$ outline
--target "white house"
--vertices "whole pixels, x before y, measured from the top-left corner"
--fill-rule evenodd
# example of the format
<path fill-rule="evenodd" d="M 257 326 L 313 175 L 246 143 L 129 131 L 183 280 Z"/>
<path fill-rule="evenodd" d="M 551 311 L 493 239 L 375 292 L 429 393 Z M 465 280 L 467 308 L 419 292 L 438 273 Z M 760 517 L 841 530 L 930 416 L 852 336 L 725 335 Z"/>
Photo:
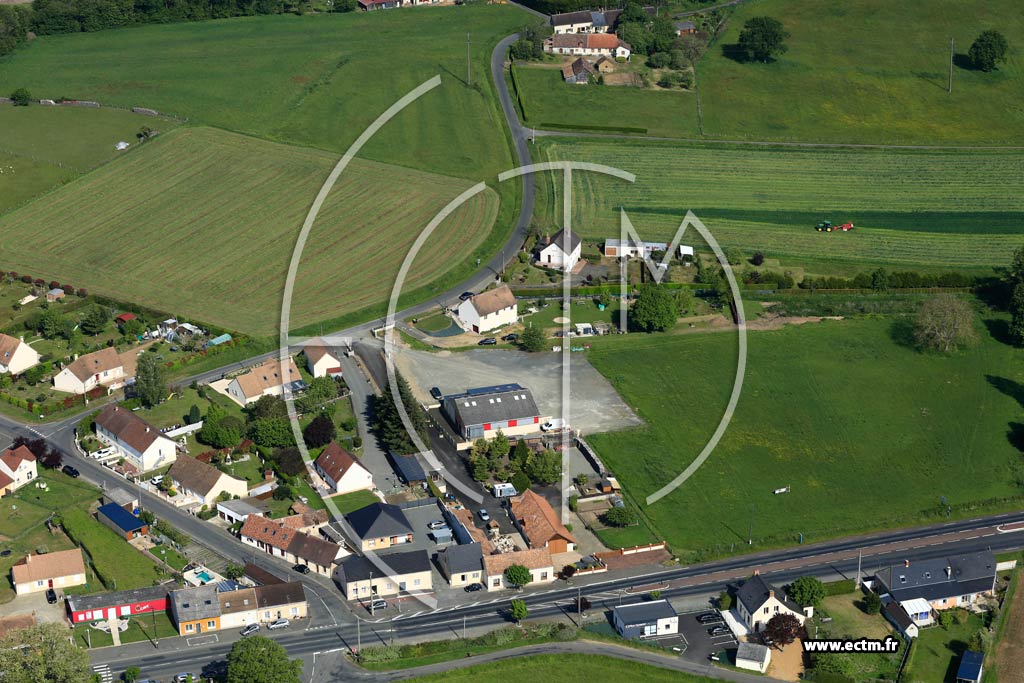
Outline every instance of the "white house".
<path fill-rule="evenodd" d="M 325 345 L 319 339 L 313 341 L 321 343 L 308 345 L 304 348 L 304 352 L 307 363 L 307 368 L 314 378 L 328 376 L 334 376 L 340 374 L 341 370 L 341 364 L 339 358 L 333 350 Z"/>
<path fill-rule="evenodd" d="M 211 465 L 192 457 L 183 457 L 177 459 L 165 475 L 175 482 L 178 493 L 186 496 L 191 495 L 212 509 L 221 495 L 225 493 L 233 497 L 244 498 L 248 492 L 248 481 L 233 477 Z"/>
<path fill-rule="evenodd" d="M 282 363 L 276 359 L 269 360 L 234 378 L 227 387 L 227 394 L 238 403 L 243 406 L 256 401 L 264 395 L 280 396 L 284 394 L 284 387 L 290 384 L 292 391 L 298 391 L 306 387 L 293 359 L 289 357 L 286 362 Z"/>
<path fill-rule="evenodd" d="M 533 578 L 531 585 L 554 582 L 556 576 L 550 551 L 546 548 L 537 548 L 493 555 L 483 555 L 484 577 L 484 584 L 488 591 L 502 590 L 510 587 L 506 582 L 504 573 L 507 568 L 513 565 L 520 565 L 527 568 Z"/>
<path fill-rule="evenodd" d="M 29 554 L 11 568 L 11 578 L 17 595 L 42 592 L 50 588 L 60 591 L 65 588 L 86 584 L 86 577 L 83 557 L 79 547 L 70 550 L 60 551 L 36 555 Z"/>
<path fill-rule="evenodd" d="M 114 404 L 104 407 L 95 420 L 96 435 L 100 440 L 117 449 L 139 471 L 144 472 L 170 464 L 175 461 L 177 454 L 175 443 L 132 411 Z"/>
<path fill-rule="evenodd" d="M 613 620 L 614 626 L 619 635 L 627 639 L 641 639 L 676 634 L 678 633 L 678 616 L 674 608 L 664 599 L 618 606 L 613 609 Z"/>
<path fill-rule="evenodd" d="M 806 618 L 813 616 L 813 607 L 802 607 L 788 598 L 785 592 L 778 590 L 766 581 L 755 571 L 755 575 L 743 583 L 737 592 L 736 609 L 742 622 L 755 633 L 761 631 L 771 618 L 779 614 L 793 614 L 802 625 Z"/>
<path fill-rule="evenodd" d="M 0 456 L 0 496 L 12 493 L 38 477 L 36 457 L 25 445 L 15 448 L 11 448 L 5 451 Z"/>
<path fill-rule="evenodd" d="M 605 56 L 617 59 L 628 60 L 631 54 L 631 46 L 617 37 L 615 33 L 591 33 L 572 33 L 556 34 L 545 40 L 544 49 L 547 53 L 578 56 Z"/>
<path fill-rule="evenodd" d="M 581 239 L 576 233 L 562 229 L 551 238 L 545 238 L 545 242 L 539 252 L 538 263 L 542 267 L 570 272 L 580 260 L 582 243 Z"/>
<path fill-rule="evenodd" d="M 52 380 L 56 390 L 69 393 L 84 394 L 99 386 L 105 386 L 111 389 L 115 389 L 123 385 L 127 379 L 121 358 L 113 347 L 108 347 L 98 351 L 80 356 L 61 370 Z"/>
<path fill-rule="evenodd" d="M 17 338 L 4 334 L 0 334 L 0 374 L 9 373 L 13 375 L 19 375 L 29 368 L 39 364 L 41 355 L 24 342 L 23 338 Z"/>
<path fill-rule="evenodd" d="M 695 253 L 694 247 L 680 244 L 678 247 L 678 253 L 680 258 L 687 257 L 685 256 L 694 257 Z"/>
<path fill-rule="evenodd" d="M 605 239 L 604 250 L 604 256 L 614 258 L 650 258 L 653 253 L 658 251 L 665 252 L 668 248 L 668 244 L 659 242 L 651 242 L 632 240 L 609 239 Z"/>
<path fill-rule="evenodd" d="M 314 463 L 314 468 L 334 493 L 341 494 L 362 490 L 371 490 L 374 486 L 371 473 L 357 461 L 350 453 L 335 442 L 331 441 Z"/>
<path fill-rule="evenodd" d="M 518 316 L 517 302 L 513 294 L 506 284 L 473 296 L 460 304 L 457 314 L 463 328 L 478 333 L 483 333 L 517 322 Z"/>
<path fill-rule="evenodd" d="M 738 647 L 735 661 L 738 668 L 757 671 L 763 674 L 767 671 L 771 661 L 771 653 L 768 647 L 760 644 L 745 642 L 741 642 Z"/>

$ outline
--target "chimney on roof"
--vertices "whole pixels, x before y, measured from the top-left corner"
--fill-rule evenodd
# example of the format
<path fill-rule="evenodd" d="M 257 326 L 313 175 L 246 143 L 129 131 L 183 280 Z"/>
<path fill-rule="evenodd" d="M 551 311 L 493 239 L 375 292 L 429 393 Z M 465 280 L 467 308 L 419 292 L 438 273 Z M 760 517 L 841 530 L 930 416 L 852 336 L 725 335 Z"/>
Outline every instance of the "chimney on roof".
<path fill-rule="evenodd" d="M 768 593 L 769 599 L 775 598 L 775 590 L 773 589 L 769 589 Z"/>
<path fill-rule="evenodd" d="M 910 567 L 910 563 L 909 559 L 906 559 L 904 560 L 905 568 L 909 568 Z"/>
<path fill-rule="evenodd" d="M 951 566 L 947 565 L 945 569 L 946 573 L 948 579 L 952 579 L 951 578 L 952 571 Z"/>
<path fill-rule="evenodd" d="M 759 576 L 759 569 L 755 569 L 753 573 L 754 576 Z"/>
<path fill-rule="evenodd" d="M 145 432 L 148 433 L 149 433 L 150 429 L 148 425 L 145 429 Z"/>
<path fill-rule="evenodd" d="M 545 235 L 543 239 L 543 243 L 545 246 L 551 244 L 551 237 L 549 233 L 545 233 Z"/>

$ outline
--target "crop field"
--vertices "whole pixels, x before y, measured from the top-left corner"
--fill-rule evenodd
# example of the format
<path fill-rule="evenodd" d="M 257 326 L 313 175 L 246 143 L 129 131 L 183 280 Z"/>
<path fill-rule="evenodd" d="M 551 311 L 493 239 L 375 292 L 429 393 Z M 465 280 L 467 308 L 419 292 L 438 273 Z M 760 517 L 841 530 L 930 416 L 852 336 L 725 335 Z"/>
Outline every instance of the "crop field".
<path fill-rule="evenodd" d="M 362 153 L 366 158 L 479 181 L 509 166 L 512 158 L 488 71 L 490 51 L 499 39 L 535 20 L 515 7 L 477 3 L 461 7 L 428 7 L 402 12 L 267 16 L 163 25 L 68 35 L 44 36 L 0 62 L 0 93 L 24 86 L 38 97 L 71 97 L 124 106 L 145 106 L 205 124 L 279 141 L 342 153 L 382 111 L 418 85 L 439 73 L 443 83 L 379 132 Z M 466 33 L 470 34 L 472 57 L 471 86 L 466 84 Z"/>
<path fill-rule="evenodd" d="M 336 160 L 335 154 L 287 146 L 207 128 L 181 128 L 153 140 L 115 164 L 106 165 L 51 194 L 0 218 L 0 253 L 5 254 L 5 268 L 78 282 L 92 291 L 254 335 L 270 335 L 277 331 L 284 283 L 295 240 L 310 204 Z M 297 326 L 362 310 L 387 298 L 404 255 L 423 227 L 448 201 L 469 186 L 466 181 L 355 159 L 338 181 L 310 235 L 295 285 L 291 323 Z M 470 260 L 489 234 L 497 211 L 497 194 L 485 189 L 441 225 L 415 261 L 404 292 L 423 287 L 454 266 L 450 245 L 459 244 L 459 256 Z"/>
<path fill-rule="evenodd" d="M 621 127 L 646 129 L 647 135 L 695 138 L 698 133 L 695 95 L 689 92 L 645 90 L 631 87 L 568 84 L 563 81 L 559 68 L 516 67 L 515 74 L 526 116 L 525 124 L 543 129 L 549 125 Z"/>
<path fill-rule="evenodd" d="M 560 139 L 542 142 L 544 151 L 550 159 L 588 161 L 615 166 L 638 174 L 634 185 L 594 173 L 575 173 L 573 224 L 586 239 L 619 236 L 619 206 L 624 207 L 644 239 L 671 239 L 687 209 L 693 210 L 724 247 L 818 260 L 875 265 L 980 268 L 1004 264 L 1024 237 L 1024 153 L 1006 151 L 960 152 L 736 147 L 702 144 Z M 542 199 L 538 203 L 538 221 L 555 223 L 551 184 L 540 183 Z M 812 227 L 824 219 L 837 223 L 851 221 L 858 227 L 851 233 L 817 233 Z"/>
<path fill-rule="evenodd" d="M 168 131 L 178 125 L 168 120 L 138 115 L 124 110 L 41 106 L 22 107 L 2 106 L 0 110 L 0 214 L 125 152 L 117 152 L 114 147 L 118 141 L 136 142 L 135 134 L 145 125 L 159 131 Z"/>
<path fill-rule="evenodd" d="M 988 74 L 960 66 L 969 47 L 981 30 L 996 28 L 1008 37 L 1022 34 L 1024 19 L 1018 0 L 935 0 L 902 3 L 874 0 L 852 3 L 825 3 L 814 0 L 763 0 L 741 4 L 730 18 L 726 30 L 697 66 L 705 134 L 708 138 L 905 144 L 1024 144 L 1024 46 L 1011 38 L 1007 64 Z M 779 19 L 790 34 L 787 51 L 773 64 L 740 63 L 726 53 L 748 18 L 765 15 Z M 952 94 L 946 91 L 951 37 L 955 40 L 956 63 Z"/>
<path fill-rule="evenodd" d="M 677 490 L 648 507 L 644 499 L 684 470 L 710 438 L 722 416 L 734 379 L 737 348 L 735 334 L 625 336 L 594 340 L 588 358 L 647 424 L 640 428 L 587 436 L 656 531 L 685 557 L 709 557 L 746 546 L 751 518 L 755 548 L 794 543 L 801 532 L 805 542 L 937 518 L 944 495 L 955 517 L 974 516 L 981 510 L 1018 509 L 1024 501 L 1024 468 L 1018 448 L 1024 392 L 1023 351 L 1001 344 L 988 332 L 1006 325 L 999 317 L 978 325 L 979 343 L 949 356 L 919 352 L 905 344 L 907 320 L 874 316 L 750 333 L 746 379 L 731 425 L 707 462 Z M 788 486 L 791 494 L 773 495 L 775 489 Z"/>

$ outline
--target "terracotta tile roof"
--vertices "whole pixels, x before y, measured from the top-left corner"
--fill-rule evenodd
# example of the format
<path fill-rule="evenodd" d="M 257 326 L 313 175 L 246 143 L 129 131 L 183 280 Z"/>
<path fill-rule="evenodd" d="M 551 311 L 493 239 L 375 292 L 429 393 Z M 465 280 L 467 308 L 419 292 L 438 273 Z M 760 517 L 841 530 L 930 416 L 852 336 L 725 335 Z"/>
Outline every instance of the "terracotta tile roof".
<path fill-rule="evenodd" d="M 568 33 L 554 35 L 550 38 L 553 48 L 580 48 L 613 50 L 621 44 L 626 45 L 613 33 Z"/>
<path fill-rule="evenodd" d="M 473 296 L 470 300 L 474 308 L 480 316 L 485 316 L 493 313 L 516 305 L 516 300 L 510 288 L 506 285 L 501 286 Z"/>
<path fill-rule="evenodd" d="M 284 526 L 277 521 L 258 516 L 249 515 L 240 530 L 241 535 L 276 548 L 287 550 L 294 536 L 300 532 Z"/>
<path fill-rule="evenodd" d="M 215 467 L 192 457 L 185 456 L 178 458 L 167 472 L 167 476 L 177 482 L 180 486 L 205 497 L 211 492 L 223 476 L 227 476 Z"/>
<path fill-rule="evenodd" d="M 304 346 L 304 351 L 307 358 L 310 362 L 315 364 L 325 356 L 330 356 L 332 359 L 337 360 L 337 356 L 333 350 L 324 344 L 322 339 L 318 338 L 311 341 L 310 345 Z"/>
<path fill-rule="evenodd" d="M 243 588 L 231 591 L 218 593 L 218 598 L 221 615 L 238 613 L 255 609 L 257 606 L 256 593 L 254 588 Z"/>
<path fill-rule="evenodd" d="M 510 502 L 512 513 L 519 522 L 531 545 L 535 547 L 543 547 L 552 539 L 561 538 L 575 544 L 575 538 L 561 522 L 553 509 L 546 499 L 531 490 L 527 490 L 522 495 L 512 498 Z"/>
<path fill-rule="evenodd" d="M 282 524 L 290 528 L 300 530 L 306 528 L 324 524 L 328 521 L 327 510 L 313 510 L 281 518 L 277 520 Z"/>
<path fill-rule="evenodd" d="M 513 565 L 522 565 L 529 569 L 539 569 L 553 566 L 550 552 L 545 548 L 532 549 L 492 555 L 485 555 L 483 559 L 485 574 L 490 577 L 503 574 L 506 569 Z"/>
<path fill-rule="evenodd" d="M 252 368 L 246 373 L 235 378 L 246 398 L 260 396 L 268 389 L 281 386 L 287 383 L 298 381 L 302 379 L 293 359 L 289 358 L 285 364 L 276 359 L 267 361 L 262 364 Z"/>
<path fill-rule="evenodd" d="M 34 462 L 37 458 L 27 446 L 22 445 L 18 447 L 6 450 L 0 458 L 11 470 L 16 470 L 23 461 Z"/>
<path fill-rule="evenodd" d="M 334 543 L 297 531 L 287 550 L 301 560 L 324 567 L 330 567 L 337 557 L 341 547 Z"/>
<path fill-rule="evenodd" d="M 111 346 L 98 351 L 80 356 L 66 367 L 73 375 L 83 382 L 97 374 L 123 367 L 122 361 L 116 350 Z"/>
<path fill-rule="evenodd" d="M 0 471 L 0 490 L 4 489 L 14 483 L 14 480 L 1 470 Z"/>
<path fill-rule="evenodd" d="M 74 549 L 39 555 L 28 555 L 13 566 L 11 570 L 15 583 L 21 584 L 61 577 L 85 574 L 85 568 L 81 550 L 75 547 Z"/>
<path fill-rule="evenodd" d="M 21 339 L 4 334 L 0 334 L 0 364 L 6 365 L 8 360 L 12 357 L 20 345 L 23 343 Z"/>
<path fill-rule="evenodd" d="M 158 438 L 165 438 L 159 430 L 132 412 L 113 403 L 104 407 L 95 420 L 96 424 L 113 434 L 117 439 L 132 447 L 140 453 L 144 453 Z"/>
<path fill-rule="evenodd" d="M 359 463 L 349 452 L 334 441 L 332 441 L 316 460 L 314 464 L 329 477 L 336 482 L 340 482 L 345 473 L 354 465 Z"/>
<path fill-rule="evenodd" d="M 281 606 L 303 602 L 306 600 L 302 582 L 295 581 L 257 586 L 255 590 L 258 607 L 263 608 Z"/>

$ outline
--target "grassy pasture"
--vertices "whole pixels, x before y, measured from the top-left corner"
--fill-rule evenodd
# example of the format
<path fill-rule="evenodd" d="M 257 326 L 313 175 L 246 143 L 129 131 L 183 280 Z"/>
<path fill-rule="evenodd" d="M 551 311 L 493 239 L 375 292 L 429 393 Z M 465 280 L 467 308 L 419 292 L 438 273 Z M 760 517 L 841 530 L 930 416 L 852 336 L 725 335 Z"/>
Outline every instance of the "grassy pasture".
<path fill-rule="evenodd" d="M 538 683 L 557 683 L 569 677 L 580 677 L 585 680 L 604 681 L 636 679 L 657 683 L 712 683 L 714 679 L 610 657 L 597 657 L 579 654 L 560 654 L 505 658 L 500 666 L 482 665 L 409 680 L 413 683 L 498 683 L 509 680 L 529 680 Z"/>
<path fill-rule="evenodd" d="M 283 288 L 294 241 L 313 197 L 336 160 L 334 154 L 272 143 L 208 128 L 183 128 L 161 136 L 114 164 L 108 165 L 0 219 L 0 251 L 7 255 L 5 267 L 70 280 L 99 293 L 257 335 L 269 335 L 277 331 Z M 420 231 L 447 201 L 469 186 L 465 181 L 354 159 L 329 196 L 310 235 L 295 286 L 291 323 L 296 326 L 355 312 L 382 301 L 389 294 L 402 258 Z M 486 190 L 469 201 L 437 230 L 414 264 L 404 291 L 410 292 L 435 280 L 452 267 L 451 244 L 460 244 L 459 255 L 469 260 L 488 236 L 499 205 L 494 191 Z M 61 231 L 43 229 L 60 223 Z"/>
<path fill-rule="evenodd" d="M 980 324 L 978 345 L 950 356 L 923 354 L 898 342 L 906 335 L 901 320 L 880 317 L 837 321 L 750 334 L 746 379 L 732 423 L 706 464 L 680 488 L 648 508 L 642 501 L 684 469 L 706 443 L 722 416 L 733 381 L 737 348 L 735 334 L 629 336 L 594 340 L 588 358 L 647 423 L 644 427 L 587 437 L 659 533 L 679 552 L 709 555 L 745 546 L 752 513 L 755 547 L 793 543 L 800 532 L 807 543 L 847 533 L 918 522 L 935 512 L 945 495 L 956 516 L 971 515 L 980 509 L 1009 509 L 1021 506 L 1024 465 L 1007 435 L 1018 430 L 1024 378 L 1019 368 L 1023 352 L 999 343 Z M 792 486 L 790 495 L 772 495 L 775 488 Z M 997 330 L 1005 321 L 986 321 Z"/>
<path fill-rule="evenodd" d="M 160 577 L 160 569 L 152 560 L 133 548 L 124 540 L 80 507 L 64 510 L 61 516 L 63 524 L 71 537 L 81 544 L 92 560 L 92 566 L 112 585 L 106 586 L 111 590 L 125 590 L 150 586 Z M 100 578 L 96 577 L 95 583 L 89 586 L 94 590 L 102 587 Z"/>
<path fill-rule="evenodd" d="M 585 238 L 618 237 L 621 205 L 645 239 L 671 239 L 687 209 L 695 211 L 723 246 L 781 256 L 846 263 L 941 268 L 990 267 L 1006 262 L 1024 234 L 1024 154 L 996 151 L 977 152 L 895 151 L 843 149 L 757 148 L 681 143 L 559 139 L 541 142 L 548 158 L 588 161 L 612 165 L 638 174 L 634 184 L 588 172 L 574 174 L 574 225 Z M 540 183 L 543 198 L 536 214 L 542 222 L 553 223 L 558 217 L 550 199 L 555 194 L 550 184 Z M 812 227 L 821 219 L 856 223 L 852 233 L 817 233 Z"/>
<path fill-rule="evenodd" d="M 564 125 L 645 128 L 650 136 L 697 137 L 696 96 L 691 92 L 646 90 L 632 87 L 566 84 L 563 80 L 559 69 L 516 66 L 515 74 L 526 115 L 526 125 L 542 128 L 551 123 Z"/>
<path fill-rule="evenodd" d="M 510 165 L 512 158 L 487 68 L 492 47 L 501 38 L 534 19 L 515 7 L 480 3 L 462 7 L 418 8 L 404 12 L 269 16 L 138 27 L 122 30 L 42 37 L 0 62 L 0 93 L 24 86 L 40 97 L 72 97 L 125 106 L 144 106 L 189 118 L 190 122 L 216 126 L 274 140 L 340 152 L 345 150 L 370 123 L 400 97 L 438 73 L 444 82 L 377 134 L 364 151 L 364 157 L 433 172 L 481 180 Z M 467 31 L 472 41 L 472 86 L 465 85 Z"/>
<path fill-rule="evenodd" d="M 930 0 L 926 2 L 895 3 L 879 0 L 850 3 L 824 3 L 813 0 L 760 0 L 740 5 L 729 20 L 727 29 L 697 66 L 705 136 L 716 138 L 906 144 L 1021 144 L 1024 140 L 1024 109 L 1019 105 L 1024 93 L 1024 46 L 1012 40 L 1008 63 L 987 74 L 956 66 L 952 94 L 946 92 L 951 37 L 955 39 L 957 55 L 963 55 L 980 31 L 995 27 L 1009 37 L 1024 31 L 1024 17 L 1016 0 Z M 789 33 L 788 51 L 772 64 L 740 63 L 725 54 L 722 47 L 735 43 L 745 20 L 762 14 L 779 18 Z"/>

